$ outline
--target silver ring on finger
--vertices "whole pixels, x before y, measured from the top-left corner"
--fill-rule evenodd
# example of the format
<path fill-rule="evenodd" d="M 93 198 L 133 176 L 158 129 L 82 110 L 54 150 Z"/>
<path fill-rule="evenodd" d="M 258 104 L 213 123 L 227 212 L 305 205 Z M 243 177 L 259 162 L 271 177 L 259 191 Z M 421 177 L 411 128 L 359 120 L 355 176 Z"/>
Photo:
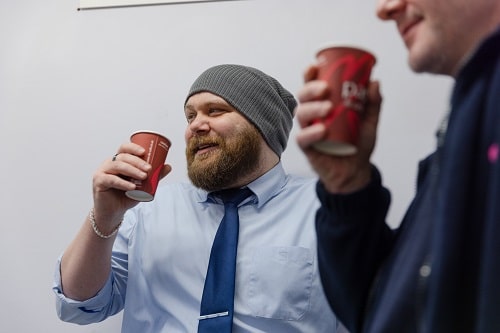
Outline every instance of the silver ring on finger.
<path fill-rule="evenodd" d="M 120 153 L 116 153 L 112 158 L 112 161 L 116 161 L 117 157 Z"/>

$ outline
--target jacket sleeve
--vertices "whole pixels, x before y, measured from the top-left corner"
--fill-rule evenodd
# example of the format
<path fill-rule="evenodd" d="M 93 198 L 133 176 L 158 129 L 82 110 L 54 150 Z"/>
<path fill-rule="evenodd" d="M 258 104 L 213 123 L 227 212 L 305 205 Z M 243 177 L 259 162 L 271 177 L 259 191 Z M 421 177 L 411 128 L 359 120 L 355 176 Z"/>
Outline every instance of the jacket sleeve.
<path fill-rule="evenodd" d="M 361 190 L 352 194 L 342 195 L 335 195 L 327 193 L 321 182 L 317 184 L 317 193 L 321 203 L 316 216 L 316 229 L 318 240 L 318 255 L 320 274 L 326 296 L 332 308 L 343 324 L 353 333 L 361 331 L 364 310 L 368 301 L 370 290 L 379 267 L 393 245 L 394 233 L 385 222 L 386 215 L 390 204 L 390 192 L 381 185 L 381 178 L 379 172 L 373 166 L 371 183 Z"/>

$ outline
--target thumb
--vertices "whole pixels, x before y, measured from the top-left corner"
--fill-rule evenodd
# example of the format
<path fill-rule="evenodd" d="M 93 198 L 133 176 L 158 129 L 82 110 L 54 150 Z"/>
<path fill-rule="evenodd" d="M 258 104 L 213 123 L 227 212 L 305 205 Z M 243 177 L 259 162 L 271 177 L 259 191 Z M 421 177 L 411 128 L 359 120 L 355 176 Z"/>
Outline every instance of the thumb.
<path fill-rule="evenodd" d="M 172 168 L 169 164 L 165 164 L 161 172 L 160 173 L 160 177 L 158 178 L 162 179 L 166 176 L 171 172 Z"/>
<path fill-rule="evenodd" d="M 370 81 L 367 92 L 366 116 L 368 121 L 377 123 L 378 121 L 380 111 L 383 98 L 380 92 L 380 81 Z"/>

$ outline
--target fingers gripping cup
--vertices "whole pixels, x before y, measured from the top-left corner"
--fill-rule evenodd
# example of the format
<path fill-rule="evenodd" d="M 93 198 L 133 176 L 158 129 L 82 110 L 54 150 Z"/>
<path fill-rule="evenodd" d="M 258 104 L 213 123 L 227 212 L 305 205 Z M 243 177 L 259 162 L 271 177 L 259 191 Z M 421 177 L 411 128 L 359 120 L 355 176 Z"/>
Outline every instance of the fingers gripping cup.
<path fill-rule="evenodd" d="M 167 156 L 171 143 L 169 139 L 158 133 L 151 131 L 139 131 L 132 134 L 130 140 L 135 143 L 143 147 L 146 151 L 144 158 L 145 161 L 152 166 L 145 180 L 132 180 L 136 186 L 136 189 L 125 192 L 126 196 L 137 201 L 152 201 L 154 197 L 160 178 L 159 178 Z"/>
<path fill-rule="evenodd" d="M 343 156 L 355 154 L 357 150 L 357 143 L 359 135 L 359 122 L 364 108 L 371 71 L 376 61 L 375 57 L 369 52 L 358 48 L 345 46 L 331 46 L 321 49 L 316 53 L 319 69 L 317 79 L 328 82 L 329 88 L 329 97 L 333 106 L 326 118 L 315 120 L 325 124 L 327 132 L 323 140 L 314 144 L 315 149 L 324 153 Z"/>

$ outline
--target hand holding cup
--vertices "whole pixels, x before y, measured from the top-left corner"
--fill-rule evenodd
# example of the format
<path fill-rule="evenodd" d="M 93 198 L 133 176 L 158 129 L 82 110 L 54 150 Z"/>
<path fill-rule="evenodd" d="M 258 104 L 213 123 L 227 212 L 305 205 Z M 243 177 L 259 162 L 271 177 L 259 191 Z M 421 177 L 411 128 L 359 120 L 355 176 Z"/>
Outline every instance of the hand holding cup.
<path fill-rule="evenodd" d="M 126 191 L 126 196 L 137 201 L 153 201 L 162 172 L 171 143 L 169 139 L 159 133 L 151 131 L 139 131 L 131 134 L 131 142 L 135 143 L 143 147 L 145 150 L 144 160 L 151 166 L 146 179 L 142 180 L 132 179 L 132 181 L 137 187 L 133 190 Z"/>

